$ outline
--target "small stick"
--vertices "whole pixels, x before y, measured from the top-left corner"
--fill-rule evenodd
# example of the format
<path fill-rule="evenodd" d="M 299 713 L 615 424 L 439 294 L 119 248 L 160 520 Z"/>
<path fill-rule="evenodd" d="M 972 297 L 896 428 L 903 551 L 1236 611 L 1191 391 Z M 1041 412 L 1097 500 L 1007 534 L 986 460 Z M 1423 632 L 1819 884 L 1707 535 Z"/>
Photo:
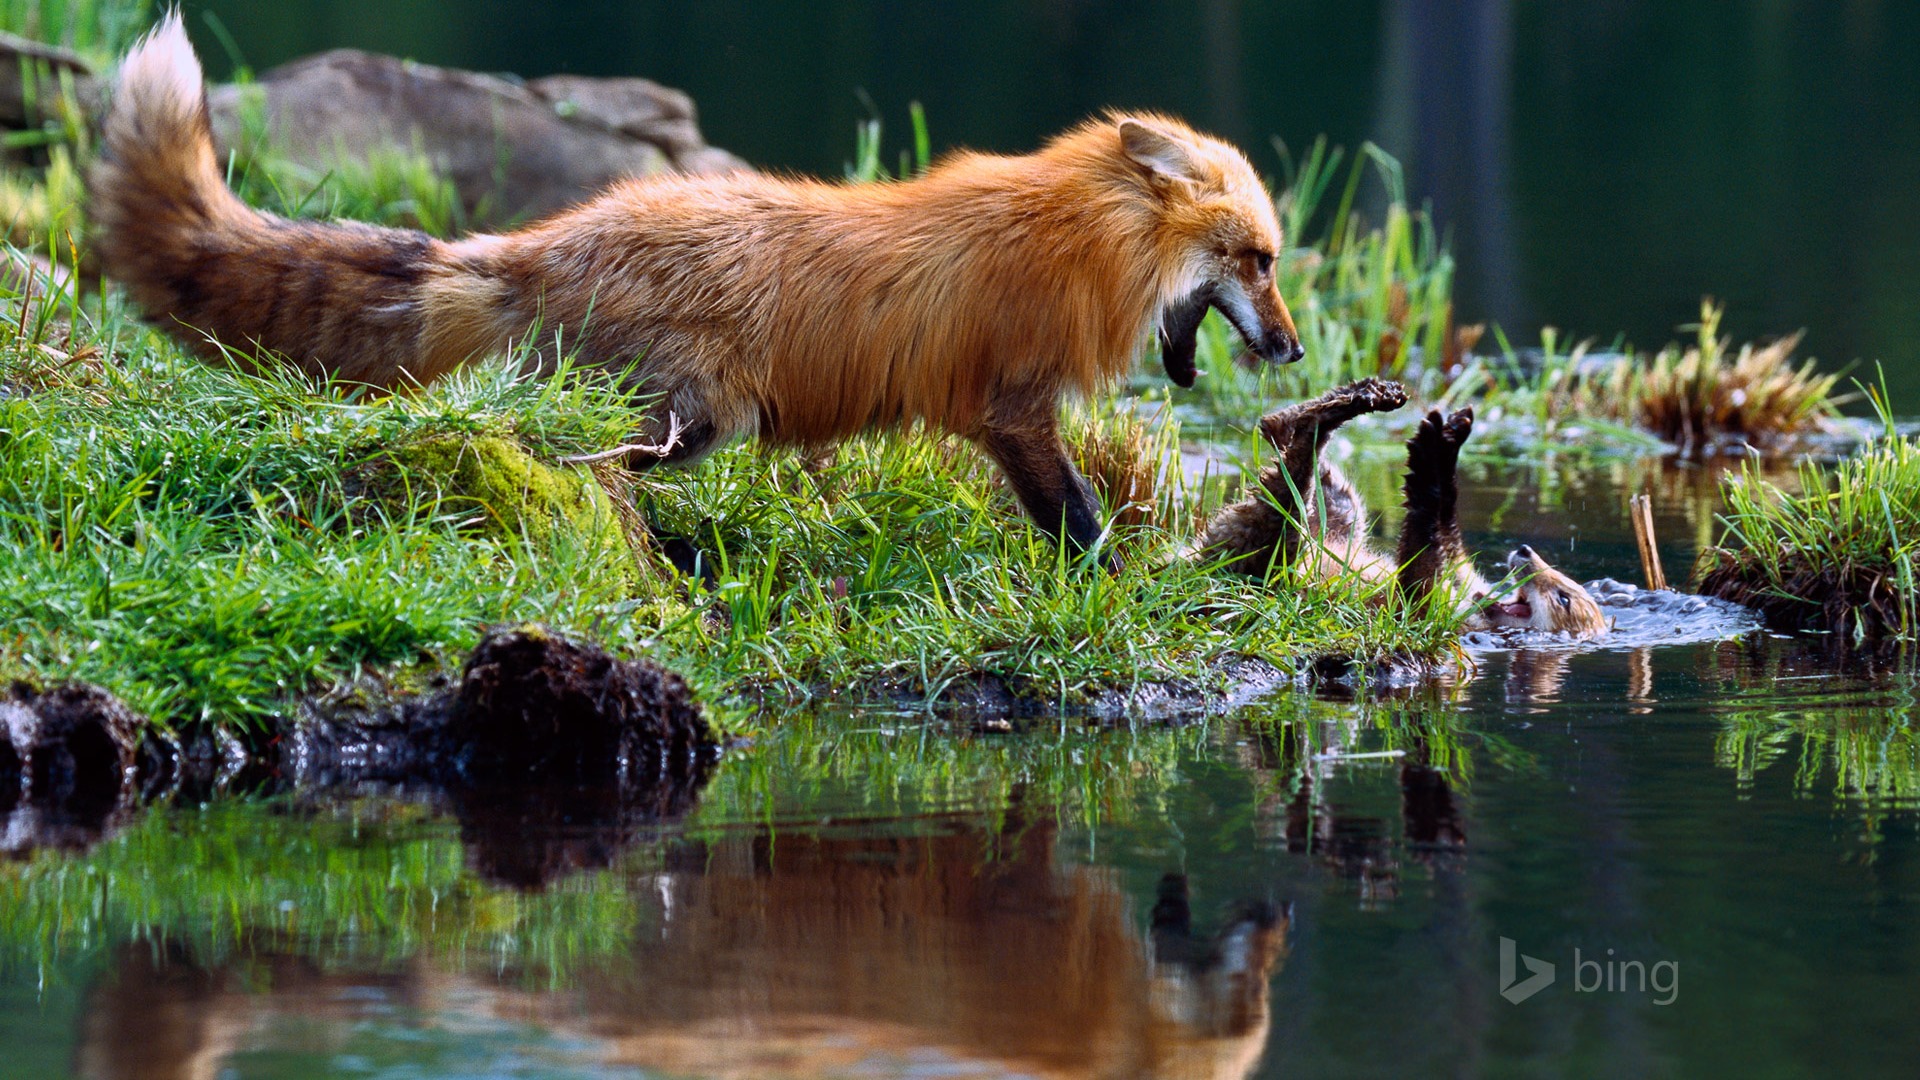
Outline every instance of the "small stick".
<path fill-rule="evenodd" d="M 599 452 L 557 458 L 561 464 L 592 464 L 634 454 L 644 454 L 664 459 L 679 444 L 682 431 L 682 424 L 677 414 L 669 413 L 669 429 L 664 439 L 658 443 L 630 443 Z"/>
<path fill-rule="evenodd" d="M 1668 586 L 1658 551 L 1655 538 L 1650 495 L 1637 494 L 1630 497 L 1630 513 L 1643 571 L 1643 578 L 1649 590 L 1666 590 Z"/>

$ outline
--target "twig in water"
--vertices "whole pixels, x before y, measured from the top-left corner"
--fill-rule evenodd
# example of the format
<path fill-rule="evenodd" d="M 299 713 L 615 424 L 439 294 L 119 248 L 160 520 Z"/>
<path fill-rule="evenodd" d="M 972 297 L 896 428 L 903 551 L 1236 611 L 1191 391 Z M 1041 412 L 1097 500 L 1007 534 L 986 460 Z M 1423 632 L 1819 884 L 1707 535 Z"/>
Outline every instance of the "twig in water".
<path fill-rule="evenodd" d="M 1668 587 L 1655 539 L 1650 495 L 1637 494 L 1630 497 L 1630 515 L 1640 556 L 1646 588 L 1653 590 L 1664 590 Z"/>

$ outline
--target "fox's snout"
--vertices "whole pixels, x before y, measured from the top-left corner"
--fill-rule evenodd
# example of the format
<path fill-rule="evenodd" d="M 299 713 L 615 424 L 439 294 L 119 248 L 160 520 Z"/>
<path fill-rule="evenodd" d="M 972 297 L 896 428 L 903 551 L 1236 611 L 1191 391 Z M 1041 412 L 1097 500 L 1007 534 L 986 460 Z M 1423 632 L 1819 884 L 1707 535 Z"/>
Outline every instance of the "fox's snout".
<path fill-rule="evenodd" d="M 1290 364 L 1304 358 L 1305 351 L 1290 313 L 1277 290 L 1270 287 L 1269 295 L 1256 301 L 1255 309 L 1260 323 L 1258 333 L 1246 335 L 1249 350 L 1267 363 Z"/>
<path fill-rule="evenodd" d="M 1211 297 L 1212 305 L 1223 314 L 1239 333 L 1251 353 L 1263 361 L 1278 364 L 1289 364 L 1304 358 L 1305 351 L 1290 314 L 1276 292 L 1264 297 L 1256 295 L 1249 298 L 1230 289 L 1222 289 Z"/>
<path fill-rule="evenodd" d="M 1249 341 L 1249 346 L 1256 356 L 1269 363 L 1290 364 L 1301 360 L 1306 353 L 1296 333 L 1278 328 L 1272 328 L 1261 334 L 1259 341 Z"/>

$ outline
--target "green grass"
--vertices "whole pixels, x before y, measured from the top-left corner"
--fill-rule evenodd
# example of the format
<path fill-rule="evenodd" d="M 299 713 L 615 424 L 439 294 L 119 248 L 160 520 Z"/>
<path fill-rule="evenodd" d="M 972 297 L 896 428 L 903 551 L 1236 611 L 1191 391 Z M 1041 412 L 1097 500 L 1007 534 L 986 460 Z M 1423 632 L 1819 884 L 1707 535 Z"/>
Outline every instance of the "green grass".
<path fill-rule="evenodd" d="M 1371 605 L 1341 582 L 1263 590 L 1168 557 L 1183 535 L 1151 524 L 1115 536 L 1130 566 L 1112 577 L 1068 555 L 1025 522 L 989 466 L 967 445 L 915 436 L 857 439 L 822 467 L 791 455 L 733 447 L 699 467 L 609 487 L 558 459 L 623 442 L 631 412 L 605 384 L 573 372 L 537 382 L 514 378 L 508 364 L 480 364 L 415 396 L 362 402 L 272 368 L 254 376 L 194 361 L 110 309 L 103 322 L 75 332 L 94 347 L 20 337 L 0 350 L 0 504 L 0 670 L 43 680 L 78 678 L 101 683 L 157 718 L 259 722 L 298 695 L 365 670 L 417 670 L 470 646 L 486 624 L 537 620 L 657 656 L 691 675 L 710 698 L 794 700 L 883 682 L 926 694 L 980 673 L 1009 678 L 1067 705 L 1096 690 L 1174 676 L 1201 678 L 1229 655 L 1262 655 L 1283 663 L 1329 651 L 1363 657 L 1450 651 L 1455 626 Z M 588 506 L 619 500 L 703 548 L 719 570 L 712 589 L 672 578 L 647 552 L 609 541 L 604 515 L 565 512 L 531 480 L 476 494 L 447 458 L 503 445 L 523 449 Z M 1176 483 L 1159 492 L 1159 519 L 1184 525 L 1196 516 L 1190 493 Z"/>
<path fill-rule="evenodd" d="M 110 66 L 152 22 L 153 7 L 149 0 L 0 0 L 0 30 L 74 51 L 98 70 Z"/>
<path fill-rule="evenodd" d="M 0 663 L 39 679 L 79 678 L 102 682 L 143 710 L 166 719 L 260 717 L 294 694 L 369 665 L 418 663 L 442 648 L 464 648 L 482 623 L 548 617 L 567 626 L 629 597 L 633 572 L 570 519 L 562 530 L 505 535 L 473 524 L 485 509 L 446 494 L 431 476 L 404 485 L 409 498 L 373 498 L 369 492 L 381 478 L 406 479 L 390 451 L 428 437 L 475 438 L 499 433 L 551 454 L 606 442 L 619 418 L 575 383 L 516 383 L 496 369 L 475 370 L 428 397 L 359 405 L 282 376 L 251 377 L 192 362 L 143 332 L 116 324 L 98 355 L 57 361 L 23 340 L 0 354 L 0 375 L 14 392 L 0 403 L 0 575 L 8 595 L 0 604 Z"/>
<path fill-rule="evenodd" d="M 1920 639 L 1920 445 L 1895 433 L 1883 389 L 1869 394 L 1887 434 L 1831 469 L 1807 462 L 1800 467 L 1797 495 L 1766 481 L 1751 467 L 1724 483 L 1726 533 L 1720 546 L 1704 553 L 1696 574 L 1701 591 L 1730 598 L 1760 609 L 1777 628 L 1825 630 L 1855 638 Z"/>

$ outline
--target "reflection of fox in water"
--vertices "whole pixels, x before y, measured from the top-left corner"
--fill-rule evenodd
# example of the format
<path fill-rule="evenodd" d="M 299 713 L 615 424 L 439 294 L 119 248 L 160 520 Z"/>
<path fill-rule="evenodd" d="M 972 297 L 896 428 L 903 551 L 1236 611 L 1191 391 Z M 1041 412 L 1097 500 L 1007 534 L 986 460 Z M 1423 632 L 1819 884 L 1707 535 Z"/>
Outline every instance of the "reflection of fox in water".
<path fill-rule="evenodd" d="M 1170 874 L 1161 884 L 1145 941 L 1112 873 L 1061 859 L 1050 809 L 1030 818 L 1017 806 L 993 826 L 956 816 L 928 836 L 722 833 L 710 842 L 667 847 L 661 872 L 633 878 L 636 931 L 629 946 L 572 966 L 563 991 L 522 971 L 470 970 L 423 953 L 399 971 L 378 974 L 338 971 L 276 952 L 272 933 L 249 935 L 246 963 L 193 964 L 191 949 L 144 944 L 128 948 L 91 994 L 77 1057 L 79 1074 L 92 1077 L 216 1077 L 246 1055 L 309 1047 L 319 1031 L 357 1039 L 358 1024 L 403 1003 L 423 1031 L 470 1031 L 476 1014 L 549 1028 L 602 1069 L 755 1080 L 864 1075 L 1023 1076 L 1043 1080 L 1242 1080 L 1255 1070 L 1271 1028 L 1269 982 L 1285 959 L 1290 922 L 1287 909 L 1260 902 L 1236 906 L 1214 934 L 1195 922 L 1184 878 Z"/>
<path fill-rule="evenodd" d="M 954 155 L 910 182 L 845 184 L 746 174 L 628 180 L 573 208 L 511 233 L 441 241 L 417 231 L 285 220 L 250 209 L 225 187 L 210 136 L 200 68 L 175 14 L 125 58 L 89 187 L 101 264 L 155 321 L 205 353 L 219 345 L 279 353 L 303 370 L 382 388 L 425 383 L 477 357 L 507 351 L 539 322 L 562 339 L 531 358 L 544 371 L 564 350 L 586 366 L 627 372 L 639 393 L 659 396 L 637 425 L 652 449 L 635 463 L 692 461 L 734 436 L 809 447 L 918 422 L 972 441 L 994 460 L 1037 525 L 1088 548 L 1104 531 L 1094 493 L 1068 458 L 1057 428 L 1060 398 L 1112 384 L 1157 331 L 1169 377 L 1191 386 L 1196 330 L 1208 307 L 1221 311 L 1262 359 L 1286 363 L 1302 355 L 1297 333 L 1274 282 L 1281 234 L 1269 193 L 1240 151 L 1161 116 L 1114 116 L 1080 125 L 1029 156 Z"/>
<path fill-rule="evenodd" d="M 1323 578 L 1354 571 L 1367 581 L 1397 581 L 1397 594 L 1412 603 L 1438 593 L 1470 606 L 1469 628 L 1514 628 L 1565 633 L 1582 639 L 1606 633 L 1608 622 L 1585 589 L 1523 544 L 1508 557 L 1507 568 L 1524 576 L 1512 601 L 1496 601 L 1491 586 L 1477 573 L 1462 540 L 1456 516 L 1458 454 L 1473 425 L 1471 408 L 1445 416 L 1430 412 L 1408 444 L 1408 468 L 1404 488 L 1407 512 L 1396 553 L 1390 556 L 1368 547 L 1369 521 L 1361 496 L 1336 468 L 1320 458 L 1331 432 L 1357 415 L 1398 408 L 1407 400 L 1405 389 L 1394 383 L 1368 378 L 1263 417 L 1260 428 L 1280 457 L 1259 476 L 1266 497 L 1251 497 L 1224 509 L 1205 525 L 1194 554 L 1202 560 L 1222 560 L 1243 573 L 1265 574 L 1270 567 L 1289 562 L 1312 544 Z"/>

